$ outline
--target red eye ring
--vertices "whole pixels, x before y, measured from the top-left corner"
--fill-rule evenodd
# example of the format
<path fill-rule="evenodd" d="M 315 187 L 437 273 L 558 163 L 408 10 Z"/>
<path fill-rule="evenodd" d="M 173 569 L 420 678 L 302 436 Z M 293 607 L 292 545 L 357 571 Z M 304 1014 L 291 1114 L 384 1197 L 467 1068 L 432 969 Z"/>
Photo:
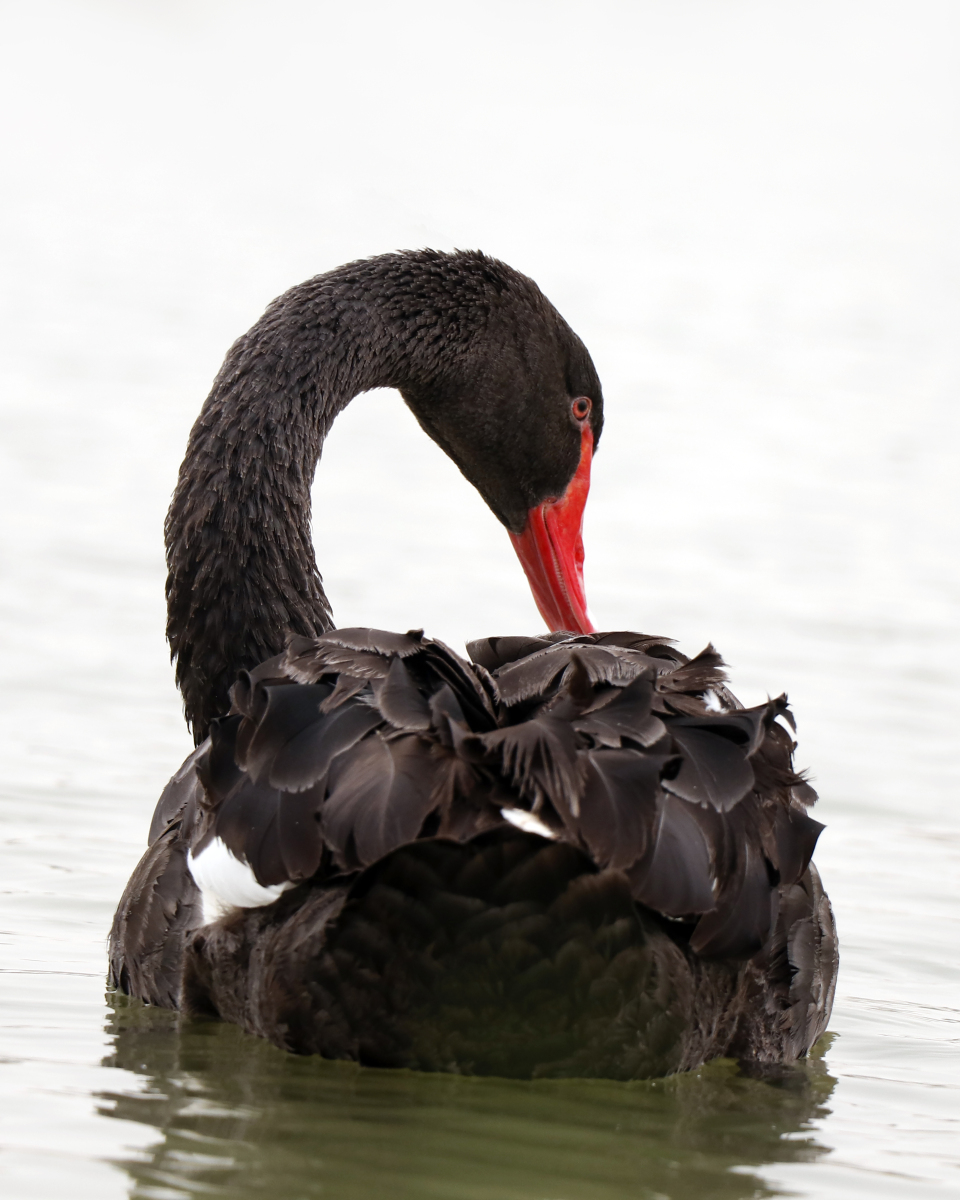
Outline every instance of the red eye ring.
<path fill-rule="evenodd" d="M 582 421 L 586 419 L 590 413 L 592 408 L 592 401 L 587 397 L 578 397 L 572 402 L 571 409 L 573 415 L 578 421 Z"/>

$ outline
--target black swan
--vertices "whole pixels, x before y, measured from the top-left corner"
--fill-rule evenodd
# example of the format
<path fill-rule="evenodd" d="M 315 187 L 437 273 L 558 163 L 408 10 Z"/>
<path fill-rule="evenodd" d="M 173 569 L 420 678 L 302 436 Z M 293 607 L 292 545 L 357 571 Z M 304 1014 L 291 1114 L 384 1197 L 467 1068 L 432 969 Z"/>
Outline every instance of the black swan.
<path fill-rule="evenodd" d="M 784 696 L 748 710 L 727 690 L 722 661 L 711 646 L 690 660 L 661 637 L 592 630 L 583 590 L 581 520 L 604 413 L 600 384 L 586 348 L 530 279 L 478 252 L 392 254 L 347 265 L 286 292 L 231 349 L 193 430 L 166 523 L 168 636 L 196 748 L 161 794 L 145 852 L 122 897 L 109 938 L 111 984 L 142 1001 L 228 1019 L 286 1049 L 375 1065 L 502 1075 L 645 1077 L 684 1070 L 725 1054 L 758 1065 L 791 1063 L 813 1046 L 829 1019 L 838 962 L 834 917 L 810 859 L 821 827 L 806 814 L 816 794 L 792 766 L 794 724 Z M 353 396 L 376 387 L 397 388 L 423 428 L 454 461 L 509 532 L 550 633 L 473 641 L 468 662 L 420 631 L 335 630 L 313 556 L 309 491 L 327 429 Z"/>

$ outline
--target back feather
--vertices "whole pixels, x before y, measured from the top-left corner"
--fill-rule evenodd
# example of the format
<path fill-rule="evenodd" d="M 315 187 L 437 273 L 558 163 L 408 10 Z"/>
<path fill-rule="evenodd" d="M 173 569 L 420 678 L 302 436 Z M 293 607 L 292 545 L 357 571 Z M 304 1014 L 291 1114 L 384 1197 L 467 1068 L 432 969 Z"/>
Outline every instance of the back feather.
<path fill-rule="evenodd" d="M 777 716 L 792 723 L 785 697 L 745 710 L 726 689 L 722 659 L 711 646 L 689 660 L 663 639 L 628 633 L 485 639 L 470 644 L 471 663 L 418 630 L 403 634 L 350 628 L 291 641 L 285 654 L 241 675 L 232 692 L 232 713 L 213 723 L 209 740 L 188 760 L 162 796 L 157 818 L 172 810 L 191 787 L 201 787 L 195 853 L 216 836 L 266 885 L 314 878 L 321 882 L 361 870 L 407 843 L 436 836 L 463 842 L 504 823 L 503 808 L 533 813 L 555 838 L 585 853 L 599 868 L 622 871 L 635 901 L 681 924 L 700 956 L 734 958 L 752 955 L 768 942 L 777 926 L 780 889 L 803 878 L 821 827 L 804 812 L 815 793 L 792 768 L 794 743 Z"/>

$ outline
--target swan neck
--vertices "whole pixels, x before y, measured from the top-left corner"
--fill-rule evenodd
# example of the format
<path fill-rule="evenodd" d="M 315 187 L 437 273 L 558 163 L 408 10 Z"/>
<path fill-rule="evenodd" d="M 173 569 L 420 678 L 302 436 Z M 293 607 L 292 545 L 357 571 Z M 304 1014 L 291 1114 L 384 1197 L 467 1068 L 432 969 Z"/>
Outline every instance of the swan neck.
<path fill-rule="evenodd" d="M 341 289 L 325 289 L 323 276 L 282 296 L 230 351 L 193 428 L 165 526 L 167 558 L 167 635 L 187 718 L 198 744 L 207 734 L 211 720 L 229 710 L 229 689 L 238 674 L 283 651 L 290 634 L 317 636 L 334 625 L 315 559 L 311 530 L 311 486 L 325 437 L 336 416 L 357 393 L 381 386 L 403 386 L 404 376 L 392 338 L 371 303 L 350 302 Z"/>

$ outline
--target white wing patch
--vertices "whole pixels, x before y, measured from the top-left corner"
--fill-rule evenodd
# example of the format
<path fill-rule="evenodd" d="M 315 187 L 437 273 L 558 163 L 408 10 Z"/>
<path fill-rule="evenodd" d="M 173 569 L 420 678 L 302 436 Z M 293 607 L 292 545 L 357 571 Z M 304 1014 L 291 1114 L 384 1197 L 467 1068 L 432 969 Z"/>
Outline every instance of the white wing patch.
<path fill-rule="evenodd" d="M 204 925 L 216 921 L 235 908 L 263 907 L 273 902 L 285 891 L 294 886 L 292 880 L 265 887 L 258 883 L 250 866 L 234 856 L 222 839 L 215 838 L 195 858 L 191 850 L 188 856 L 189 869 L 201 893 Z"/>
<path fill-rule="evenodd" d="M 555 841 L 558 835 L 533 814 L 525 810 L 510 808 L 502 808 L 501 812 L 503 817 L 518 828 L 526 832 L 536 834 Z"/>

